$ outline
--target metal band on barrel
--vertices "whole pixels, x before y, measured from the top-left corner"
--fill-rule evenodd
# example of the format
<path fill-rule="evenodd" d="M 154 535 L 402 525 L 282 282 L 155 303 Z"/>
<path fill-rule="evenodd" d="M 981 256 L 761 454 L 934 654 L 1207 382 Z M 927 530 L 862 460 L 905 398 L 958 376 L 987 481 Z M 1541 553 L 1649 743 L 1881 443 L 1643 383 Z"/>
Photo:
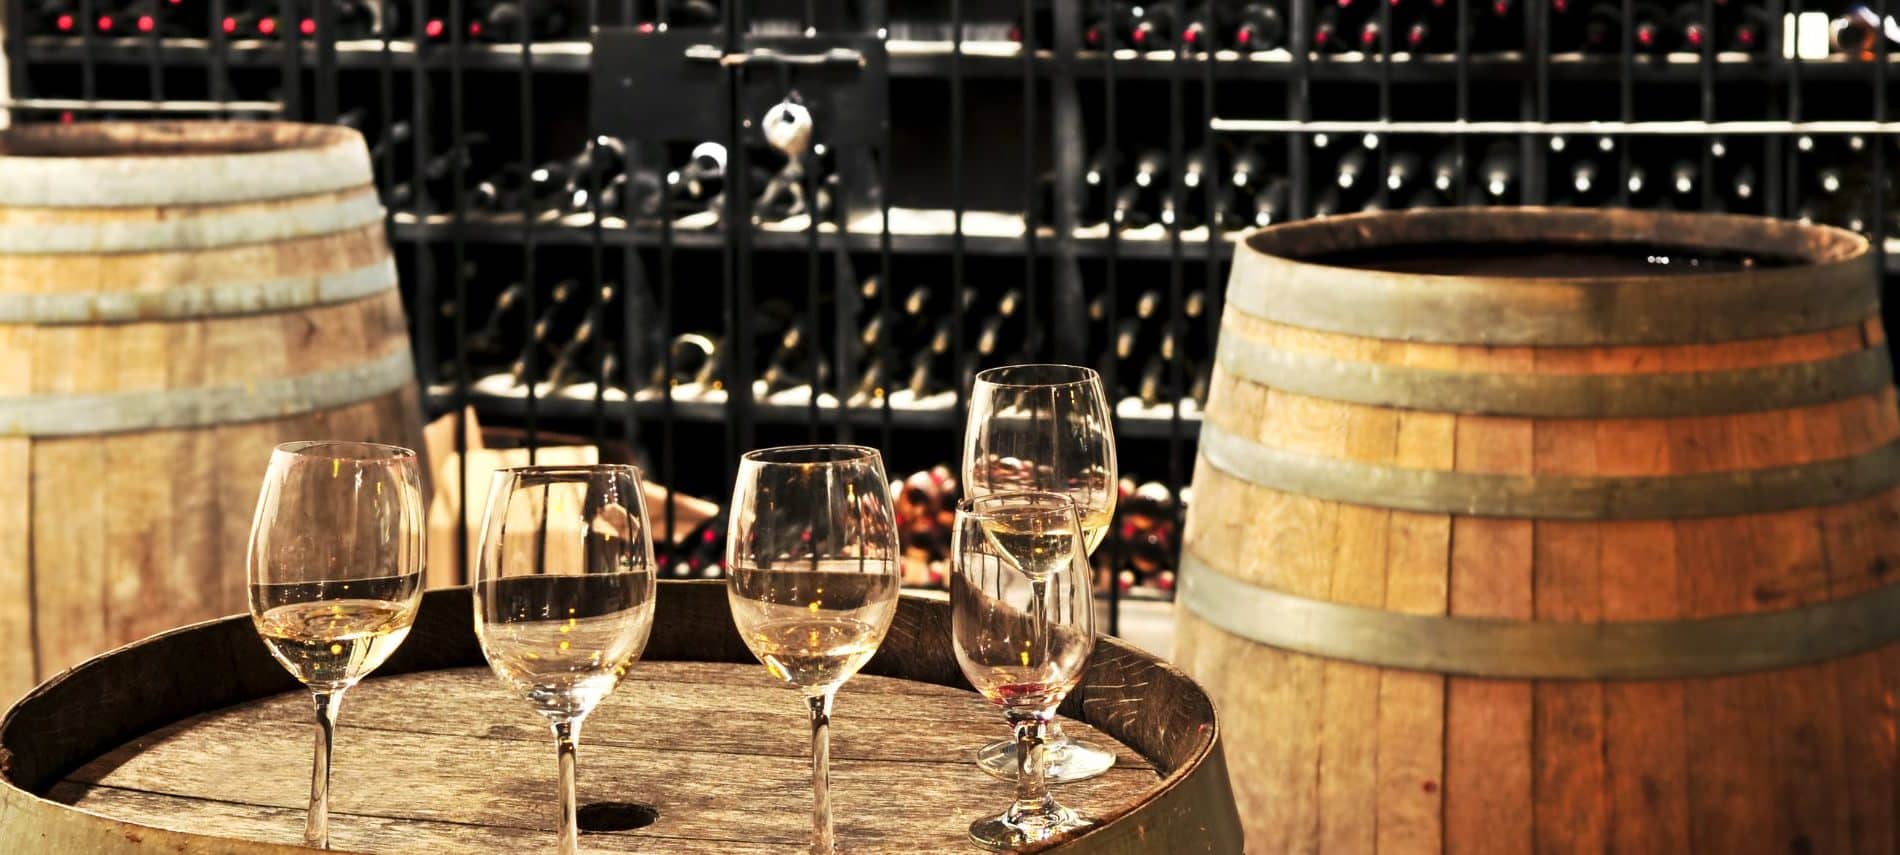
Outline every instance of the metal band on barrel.
<path fill-rule="evenodd" d="M 1607 477 L 1478 473 L 1410 468 L 1299 453 L 1246 440 L 1208 420 L 1200 429 L 1200 453 L 1209 464 L 1232 476 L 1270 489 L 1319 499 L 1402 510 L 1490 517 L 1568 520 L 1666 519 L 1763 513 L 1846 502 L 1900 486 L 1900 443 L 1888 444 L 1855 456 L 1788 466 L 1665 476 Z"/>
<path fill-rule="evenodd" d="M 253 282 L 205 284 L 153 290 L 117 290 L 76 293 L 0 293 L 0 324 L 75 324 L 196 319 L 260 313 L 346 302 L 391 290 L 397 286 L 397 275 L 393 260 L 388 258 L 364 267 L 320 275 L 291 277 Z"/>
<path fill-rule="evenodd" d="M 1720 371 L 1630 374 L 1506 374 L 1452 371 L 1344 360 L 1324 355 L 1282 350 L 1226 329 L 1218 354 L 1223 371 L 1248 381 L 1305 396 L 1364 405 L 1467 414 L 1553 418 L 1634 418 L 1698 416 L 1775 410 L 1826 403 L 1879 392 L 1894 382 L 1888 349 L 1881 346 L 1818 361 Z"/>
<path fill-rule="evenodd" d="M 376 359 L 339 369 L 236 385 L 94 394 L 13 396 L 0 398 L 0 436 L 71 436 L 199 427 L 276 418 L 357 403 L 397 390 L 414 379 L 411 355 L 406 345 Z"/>
<path fill-rule="evenodd" d="M 1878 316 L 1877 280 L 1865 258 L 1817 269 L 1755 271 L 1752 275 L 1715 277 L 1693 275 L 1596 280 L 1530 279 L 1491 281 L 1347 269 L 1266 256 L 1244 244 L 1236 254 L 1226 305 L 1260 319 L 1308 329 L 1396 341 L 1478 345 L 1573 346 L 1688 344 L 1771 337 L 1837 328 Z"/>
<path fill-rule="evenodd" d="M 373 188 L 340 198 L 272 209 L 207 213 L 160 219 L 113 219 L 83 222 L 15 223 L 0 225 L 0 254 L 83 254 L 184 251 L 263 243 L 334 233 L 381 222 L 384 211 Z"/>
<path fill-rule="evenodd" d="M 1189 552 L 1183 552 L 1179 603 L 1207 622 L 1233 635 L 1292 652 L 1381 667 L 1504 679 L 1660 679 L 1737 674 L 1825 661 L 1872 650 L 1900 638 L 1900 584 L 1891 584 L 1870 593 L 1785 611 L 1672 621 L 1577 623 L 1411 614 L 1306 598 L 1249 584 L 1225 574 Z"/>

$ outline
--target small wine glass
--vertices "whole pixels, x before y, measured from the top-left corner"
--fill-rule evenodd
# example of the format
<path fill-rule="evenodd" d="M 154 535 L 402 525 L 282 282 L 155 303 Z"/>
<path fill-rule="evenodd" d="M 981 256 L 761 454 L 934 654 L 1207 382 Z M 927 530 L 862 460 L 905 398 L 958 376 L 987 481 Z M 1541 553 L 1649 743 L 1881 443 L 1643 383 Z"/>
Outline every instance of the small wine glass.
<path fill-rule="evenodd" d="M 494 475 L 484 519 L 473 593 L 475 628 L 487 662 L 504 683 L 526 697 L 534 711 L 548 719 L 557 743 L 560 821 L 559 853 L 571 855 L 577 851 L 576 753 L 582 721 L 611 692 L 645 649 L 653 622 L 657 580 L 639 470 L 626 464 L 558 467 L 522 467 L 499 470 Z"/>
<path fill-rule="evenodd" d="M 402 447 L 352 442 L 293 442 L 277 446 L 271 457 L 254 516 L 247 553 L 249 602 L 254 623 L 271 654 L 313 693 L 316 710 L 316 743 L 304 839 L 307 846 L 328 849 L 328 791 L 335 722 L 344 692 L 380 666 L 402 643 L 415 619 L 422 592 L 425 520 L 416 452 Z"/>
<path fill-rule="evenodd" d="M 1085 536 L 1085 553 L 1092 553 L 1104 539 L 1113 520 L 1117 497 L 1117 457 L 1109 408 L 1099 375 L 1090 368 L 1055 364 L 1028 364 L 987 369 L 975 375 L 963 456 L 963 484 L 967 497 L 980 497 L 1003 491 L 1047 491 L 1068 495 L 1076 504 Z M 1047 778 L 1057 784 L 1097 777 L 1113 766 L 1116 755 L 1092 744 L 1066 737 L 1057 723 L 1049 728 Z M 976 763 L 991 775 L 1006 779 L 1016 773 L 1015 746 L 1006 739 L 979 748 Z"/>
<path fill-rule="evenodd" d="M 899 596 L 899 548 L 888 482 L 879 452 L 859 446 L 813 445 L 756 450 L 743 456 L 730 509 L 728 549 L 728 596 L 735 623 L 746 644 L 772 675 L 805 693 L 812 722 L 814 799 L 812 853 L 827 855 L 835 850 L 828 784 L 829 724 L 835 692 L 872 657 L 893 622 Z"/>
<path fill-rule="evenodd" d="M 970 826 L 970 837 L 979 844 L 997 850 L 1017 848 L 1090 823 L 1053 799 L 1046 778 L 1046 730 L 1063 698 L 1078 684 L 1094 641 L 1094 614 L 1083 519 L 1067 495 L 1036 492 L 999 493 L 960 502 L 953 534 L 951 588 L 953 645 L 959 666 L 975 688 L 1003 710 L 1013 729 L 1016 799 L 1001 815 L 978 820 Z"/>

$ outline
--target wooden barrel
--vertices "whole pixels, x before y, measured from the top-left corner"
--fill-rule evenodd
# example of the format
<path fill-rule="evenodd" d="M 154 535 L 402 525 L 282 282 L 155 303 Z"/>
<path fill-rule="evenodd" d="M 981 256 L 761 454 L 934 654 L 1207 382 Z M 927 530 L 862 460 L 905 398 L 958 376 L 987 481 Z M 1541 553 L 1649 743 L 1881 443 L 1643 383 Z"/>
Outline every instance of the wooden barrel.
<path fill-rule="evenodd" d="M 266 653 L 247 616 L 177 630 L 99 657 L 35 689 L 0 720 L 0 852 L 271 853 L 299 850 L 310 752 L 309 698 Z M 803 701 L 757 665 L 732 625 L 723 582 L 662 582 L 651 644 L 626 681 L 589 717 L 581 737 L 579 790 L 584 849 L 595 852 L 720 852 L 744 855 L 804 850 L 810 830 L 809 726 Z M 410 637 L 376 676 L 350 691 L 340 718 L 331 792 L 333 844 L 347 851 L 514 853 L 550 849 L 556 816 L 554 751 L 547 724 L 485 667 L 473 633 L 469 592 L 464 588 L 429 591 Z M 945 602 L 906 596 L 879 654 L 840 694 L 832 724 L 832 789 L 840 849 L 856 853 L 969 852 L 968 823 L 1008 805 L 1014 785 L 991 779 L 974 766 L 973 749 L 1008 732 L 1002 715 L 968 688 L 953 657 Z M 1057 789 L 1060 799 L 1100 822 L 1026 851 L 1083 853 L 1239 853 L 1241 838 L 1212 705 L 1181 672 L 1123 643 L 1103 638 L 1063 710 L 1072 730 L 1116 747 L 1120 762 L 1107 776 Z"/>
<path fill-rule="evenodd" d="M 363 140 L 348 128 L 272 123 L 101 123 L 15 127 L 0 133 L 0 481 L 12 489 L 0 503 L 0 700 L 15 697 L 40 679 L 96 653 L 168 628 L 244 609 L 244 544 L 269 449 L 282 440 L 322 438 L 376 440 L 418 447 L 421 423 L 404 317 Z"/>
<path fill-rule="evenodd" d="M 1867 241 L 1848 232 L 1744 217 L 1512 208 L 1351 216 L 1273 228 L 1247 237 L 1232 273 L 1186 529 L 1176 662 L 1207 687 L 1220 712 L 1250 850 L 1265 853 L 1893 853 L 1896 848 L 1896 686 L 1900 686 L 1900 426 Z"/>

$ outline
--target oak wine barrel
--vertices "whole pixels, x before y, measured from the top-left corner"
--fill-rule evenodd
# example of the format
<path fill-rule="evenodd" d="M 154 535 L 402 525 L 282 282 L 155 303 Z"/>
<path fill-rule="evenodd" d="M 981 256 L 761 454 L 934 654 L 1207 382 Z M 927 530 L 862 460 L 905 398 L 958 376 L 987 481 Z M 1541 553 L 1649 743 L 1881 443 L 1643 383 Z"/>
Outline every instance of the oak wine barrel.
<path fill-rule="evenodd" d="M 1232 273 L 1186 527 L 1175 661 L 1209 690 L 1220 715 L 1251 851 L 1337 853 L 1895 853 L 1900 711 L 1900 424 L 1868 241 L 1846 231 L 1734 216 L 1528 208 L 1454 210 L 1330 218 L 1267 229 L 1244 239 Z"/>
<path fill-rule="evenodd" d="M 420 448 L 420 416 L 404 316 L 365 145 L 358 133 L 341 127 L 241 122 L 112 122 L 18 126 L 0 132 L 0 481 L 16 487 L 0 503 L 0 699 L 12 699 L 41 679 L 96 653 L 162 630 L 245 608 L 243 549 L 264 465 L 275 443 L 298 439 L 370 439 Z"/>
<path fill-rule="evenodd" d="M 0 719 L 0 851 L 26 853 L 285 853 L 299 850 L 311 752 L 310 698 L 266 652 L 247 615 L 173 631 L 105 654 L 38 687 Z M 578 798 L 585 851 L 749 855 L 806 850 L 810 834 L 810 730 L 803 699 L 758 666 L 733 626 L 723 582 L 661 582 L 651 642 L 622 685 L 589 716 L 580 736 Z M 413 631 L 388 663 L 346 696 L 338 727 L 330 799 L 332 844 L 343 851 L 509 853 L 551 849 L 556 816 L 554 747 L 545 722 L 487 669 L 474 636 L 468 588 L 428 591 Z M 967 687 L 953 655 L 947 602 L 906 595 L 879 653 L 840 693 L 832 723 L 832 794 L 840 848 L 853 853 L 968 853 L 970 821 L 1002 810 L 1013 797 L 1013 784 L 990 778 L 974 765 L 974 749 L 1007 733 L 1004 716 Z M 1119 763 L 1104 777 L 1057 788 L 1057 797 L 1099 823 L 1023 851 L 1073 853 L 1240 853 L 1241 838 L 1213 709 L 1206 695 L 1179 671 L 1119 641 L 1102 638 L 1062 712 L 1071 731 L 1115 747 Z"/>

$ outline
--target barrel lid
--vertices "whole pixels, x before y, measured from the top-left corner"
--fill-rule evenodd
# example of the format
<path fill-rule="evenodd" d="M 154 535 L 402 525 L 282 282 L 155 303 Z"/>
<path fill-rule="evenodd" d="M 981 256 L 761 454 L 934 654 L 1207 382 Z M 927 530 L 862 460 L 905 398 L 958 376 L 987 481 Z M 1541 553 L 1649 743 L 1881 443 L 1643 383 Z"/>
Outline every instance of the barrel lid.
<path fill-rule="evenodd" d="M 1450 344 L 1577 346 L 1695 343 L 1769 337 L 1840 327 L 1878 315 L 1878 294 L 1868 240 L 1850 231 L 1758 217 L 1654 211 L 1522 207 L 1470 208 L 1360 214 L 1297 222 L 1253 232 L 1244 239 L 1235 259 L 1228 305 L 1261 319 L 1310 329 L 1375 338 Z M 1482 265 L 1427 265 L 1377 256 L 1396 247 L 1455 259 L 1457 248 L 1522 247 L 1521 271 L 1487 272 Z M 1587 270 L 1566 258 L 1566 248 L 1607 248 L 1638 252 L 1637 264 L 1611 270 Z M 1641 252 L 1672 247 L 1723 258 L 1721 263 L 1643 269 Z"/>
<path fill-rule="evenodd" d="M 339 191 L 368 185 L 372 179 L 366 146 L 358 131 L 339 126 L 274 122 L 208 121 L 114 122 L 20 125 L 0 131 L 0 205 L 30 207 L 131 207 L 238 203 Z"/>

